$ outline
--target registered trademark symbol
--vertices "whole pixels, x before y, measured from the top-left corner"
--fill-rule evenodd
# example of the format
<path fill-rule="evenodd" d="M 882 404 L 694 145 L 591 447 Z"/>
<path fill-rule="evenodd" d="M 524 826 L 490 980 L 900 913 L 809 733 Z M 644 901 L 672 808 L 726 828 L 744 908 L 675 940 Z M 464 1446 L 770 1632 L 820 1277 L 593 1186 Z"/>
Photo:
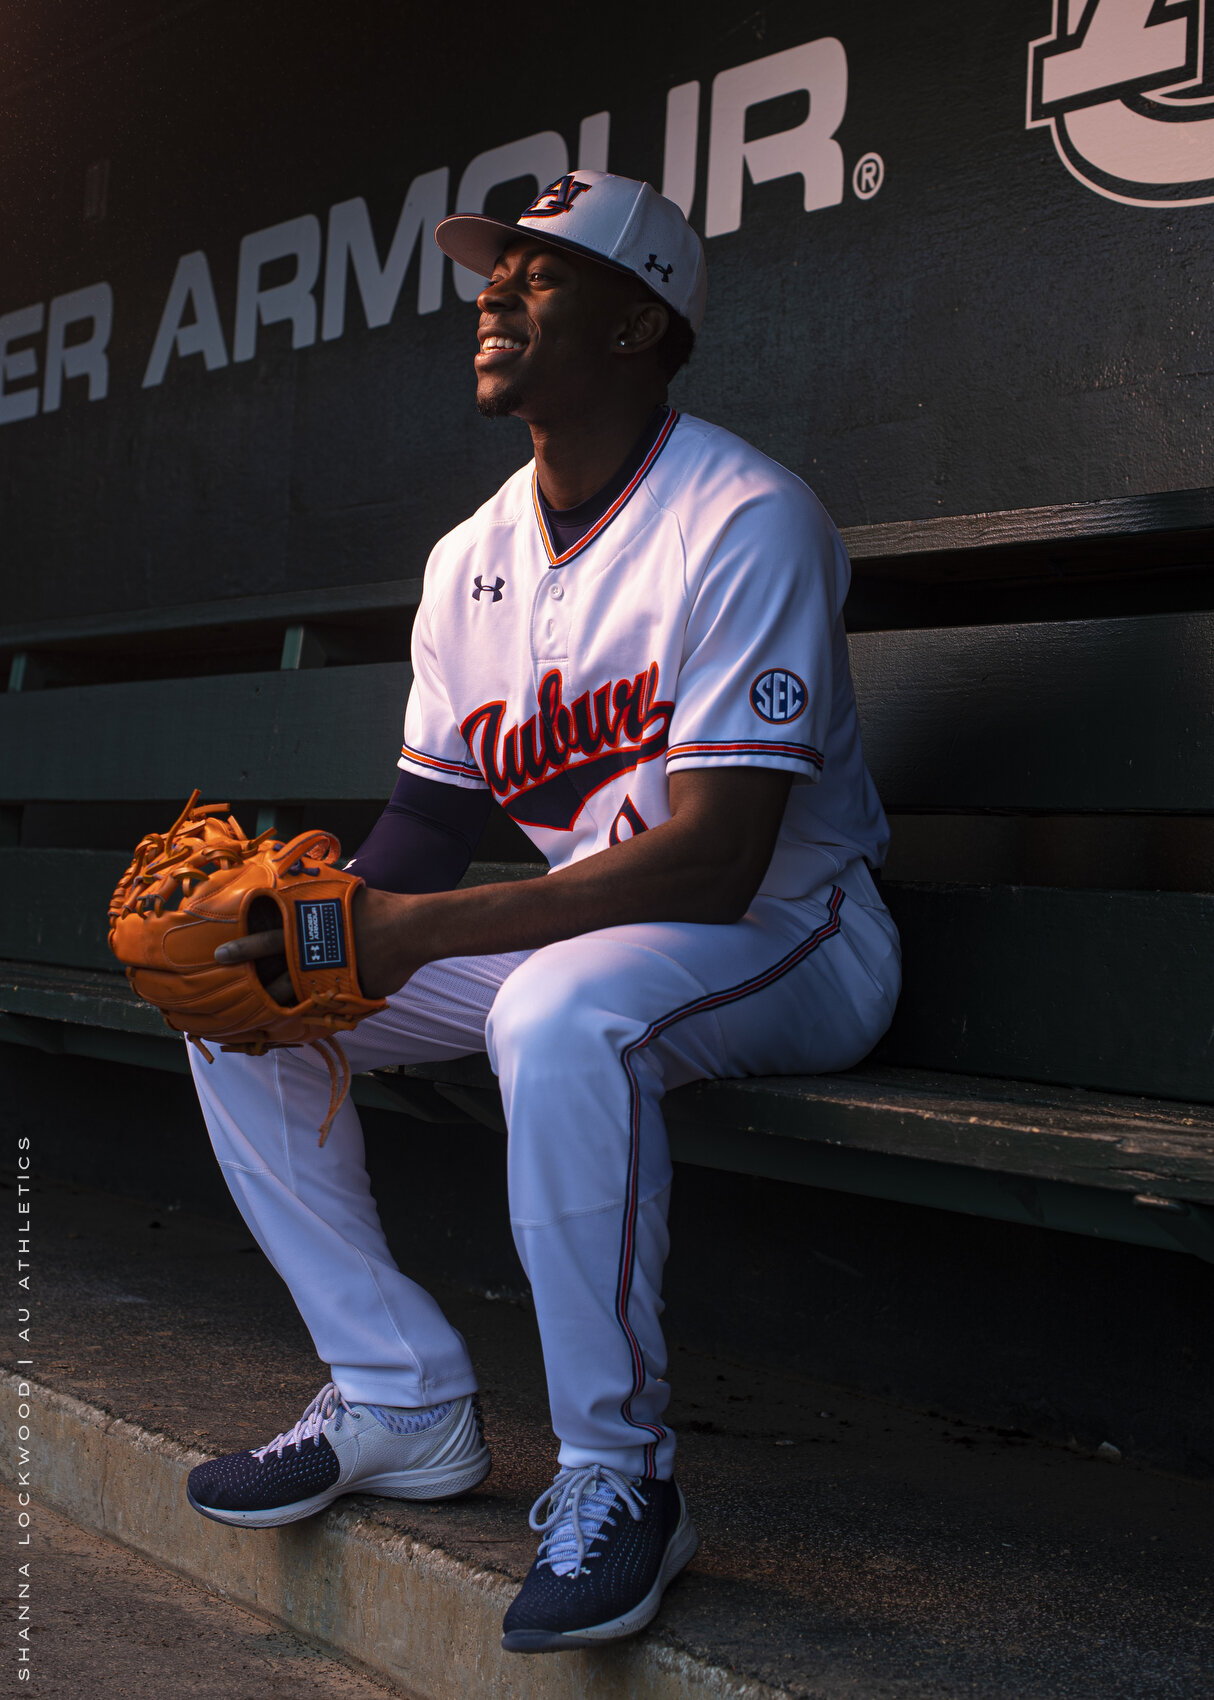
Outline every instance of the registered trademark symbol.
<path fill-rule="evenodd" d="M 868 152 L 857 161 L 852 174 L 852 185 L 855 195 L 862 200 L 872 199 L 881 188 L 884 180 L 885 169 L 882 157 L 877 152 Z"/>

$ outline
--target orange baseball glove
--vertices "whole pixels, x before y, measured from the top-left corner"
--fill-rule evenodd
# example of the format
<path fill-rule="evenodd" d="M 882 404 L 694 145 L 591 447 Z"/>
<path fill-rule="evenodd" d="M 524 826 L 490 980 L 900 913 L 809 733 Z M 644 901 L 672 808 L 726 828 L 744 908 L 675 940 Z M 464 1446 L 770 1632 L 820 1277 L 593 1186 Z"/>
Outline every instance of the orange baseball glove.
<path fill-rule="evenodd" d="M 273 1046 L 313 1045 L 325 1059 L 330 1075 L 330 1107 L 320 1131 L 321 1144 L 349 1089 L 350 1069 L 334 1035 L 387 1006 L 385 1000 L 364 998 L 358 986 L 351 904 L 363 880 L 336 867 L 341 844 L 326 831 L 305 832 L 284 843 L 270 830 L 249 839 L 224 804 L 198 805 L 197 789 L 168 833 L 145 835 L 111 898 L 109 943 L 137 994 L 160 1009 L 166 1022 L 213 1060 L 207 1040 L 224 1050 L 260 1055 Z M 214 962 L 215 947 L 238 936 L 279 926 L 284 930 L 286 967 L 298 1001 L 286 1006 L 273 1000 L 265 986 L 282 969 L 264 961 L 225 965 Z"/>

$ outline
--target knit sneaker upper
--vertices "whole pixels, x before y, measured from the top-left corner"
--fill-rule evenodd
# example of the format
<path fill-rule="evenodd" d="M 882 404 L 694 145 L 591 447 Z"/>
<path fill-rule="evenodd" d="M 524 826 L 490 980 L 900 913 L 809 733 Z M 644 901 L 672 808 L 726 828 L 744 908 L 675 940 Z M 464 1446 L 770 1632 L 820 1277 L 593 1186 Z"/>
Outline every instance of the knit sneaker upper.
<path fill-rule="evenodd" d="M 532 1510 L 532 1527 L 544 1532 L 539 1554 L 504 1620 L 504 1631 L 531 1630 L 566 1633 L 608 1622 L 634 1609 L 652 1590 L 680 1515 L 679 1493 L 673 1482 L 627 1478 L 606 1466 L 594 1465 L 561 1472 Z"/>

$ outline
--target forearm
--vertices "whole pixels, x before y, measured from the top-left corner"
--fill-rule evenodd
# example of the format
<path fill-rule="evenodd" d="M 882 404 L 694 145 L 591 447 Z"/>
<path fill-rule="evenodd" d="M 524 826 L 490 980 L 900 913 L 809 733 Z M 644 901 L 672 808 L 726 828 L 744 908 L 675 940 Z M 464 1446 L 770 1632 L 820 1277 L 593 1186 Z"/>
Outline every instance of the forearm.
<path fill-rule="evenodd" d="M 730 923 L 743 916 L 764 877 L 777 837 L 791 779 L 787 772 L 752 768 L 726 771 L 677 773 L 671 777 L 671 819 L 543 878 L 455 891 L 403 894 L 361 886 L 354 897 L 355 947 L 360 988 L 367 997 L 384 997 L 399 989 L 426 963 L 451 957 L 496 954 L 539 948 L 574 936 L 619 925 L 651 921 Z M 283 931 L 272 929 L 239 937 L 217 947 L 216 961 L 228 964 L 271 958 L 283 952 Z M 271 995 L 288 1004 L 297 994 L 286 974 L 270 983 Z"/>
<path fill-rule="evenodd" d="M 685 843 L 672 822 L 539 879 L 516 881 L 418 897 L 400 917 L 402 934 L 420 934 L 435 957 L 532 949 L 592 930 L 641 921 L 723 922 L 737 919 L 747 906 L 730 900 L 730 871 L 719 858 L 707 858 Z"/>
<path fill-rule="evenodd" d="M 644 921 L 731 923 L 744 914 L 766 871 L 788 788 L 789 776 L 744 769 L 727 778 L 692 773 L 676 776 L 671 799 L 678 799 L 671 820 L 540 879 L 409 897 L 365 893 L 358 945 L 363 986 L 373 995 L 400 986 L 426 962 L 451 957 L 533 949 L 591 931 Z"/>

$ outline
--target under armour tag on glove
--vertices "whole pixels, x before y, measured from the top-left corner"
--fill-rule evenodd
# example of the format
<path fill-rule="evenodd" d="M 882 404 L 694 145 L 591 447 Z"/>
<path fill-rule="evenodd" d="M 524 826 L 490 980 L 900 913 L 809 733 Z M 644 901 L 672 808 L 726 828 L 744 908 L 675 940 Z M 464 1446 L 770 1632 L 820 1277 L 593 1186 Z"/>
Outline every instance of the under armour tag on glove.
<path fill-rule="evenodd" d="M 206 1040 L 226 1050 L 260 1055 L 273 1046 L 313 1045 L 325 1059 L 331 1076 L 330 1109 L 320 1130 L 322 1143 L 349 1088 L 350 1069 L 334 1036 L 386 1007 L 386 1000 L 364 998 L 358 984 L 352 918 L 352 895 L 365 882 L 335 866 L 341 844 L 325 831 L 304 832 L 284 843 L 270 830 L 250 839 L 223 804 L 197 805 L 197 790 L 166 834 L 150 833 L 142 839 L 111 900 L 109 943 L 137 994 L 160 1009 L 168 1025 L 198 1046 L 210 1061 Z M 250 923 L 255 905 L 270 927 L 282 924 L 286 962 L 296 1001 L 284 1006 L 271 998 L 254 961 L 225 965 L 213 960 L 217 946 L 267 926 Z"/>

